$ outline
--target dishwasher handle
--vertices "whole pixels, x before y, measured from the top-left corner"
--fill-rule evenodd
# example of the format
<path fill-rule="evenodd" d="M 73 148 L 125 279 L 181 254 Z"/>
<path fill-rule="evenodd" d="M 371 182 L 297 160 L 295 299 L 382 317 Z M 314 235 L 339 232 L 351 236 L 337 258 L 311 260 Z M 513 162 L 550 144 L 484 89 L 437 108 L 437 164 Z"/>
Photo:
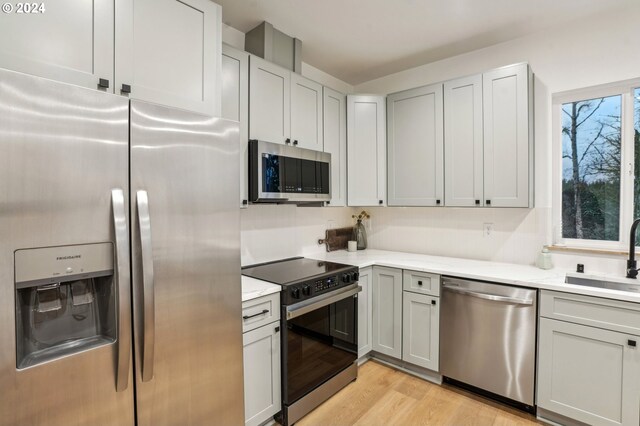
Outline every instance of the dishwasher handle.
<path fill-rule="evenodd" d="M 453 285 L 443 284 L 443 289 L 448 291 L 477 298 L 482 299 L 499 302 L 516 304 L 521 305 L 533 305 L 533 299 L 524 299 L 498 295 L 474 291 L 463 289 L 457 286 Z"/>

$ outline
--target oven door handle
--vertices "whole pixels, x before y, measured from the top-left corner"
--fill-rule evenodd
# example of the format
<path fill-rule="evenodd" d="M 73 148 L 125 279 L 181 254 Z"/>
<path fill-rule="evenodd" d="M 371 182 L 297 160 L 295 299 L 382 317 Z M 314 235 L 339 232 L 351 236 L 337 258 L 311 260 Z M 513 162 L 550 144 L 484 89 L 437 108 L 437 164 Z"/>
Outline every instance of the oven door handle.
<path fill-rule="evenodd" d="M 351 297 L 361 291 L 363 290 L 357 283 L 312 299 L 303 301 L 286 307 L 286 319 L 289 320 L 305 314 L 312 311 L 339 301 Z"/>

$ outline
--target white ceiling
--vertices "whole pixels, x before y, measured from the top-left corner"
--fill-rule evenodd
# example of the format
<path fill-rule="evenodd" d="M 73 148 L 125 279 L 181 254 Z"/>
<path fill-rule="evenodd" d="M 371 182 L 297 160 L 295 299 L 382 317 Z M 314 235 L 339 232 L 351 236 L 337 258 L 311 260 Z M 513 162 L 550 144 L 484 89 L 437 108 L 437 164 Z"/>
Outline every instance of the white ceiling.
<path fill-rule="evenodd" d="M 223 22 L 243 32 L 249 31 L 265 19 L 277 29 L 302 40 L 303 61 L 353 85 L 409 68 L 485 47 L 568 22 L 614 9 L 630 6 L 639 0 L 213 0 L 223 6 Z"/>

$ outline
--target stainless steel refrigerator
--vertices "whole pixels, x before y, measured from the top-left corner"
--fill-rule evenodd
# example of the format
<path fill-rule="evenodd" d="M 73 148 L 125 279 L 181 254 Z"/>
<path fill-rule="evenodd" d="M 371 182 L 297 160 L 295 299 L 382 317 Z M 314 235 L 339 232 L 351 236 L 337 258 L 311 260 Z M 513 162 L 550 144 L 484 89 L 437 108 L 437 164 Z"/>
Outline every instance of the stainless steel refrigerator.
<path fill-rule="evenodd" d="M 128 425 L 243 424 L 241 304 L 237 157 L 239 133 L 237 123 L 155 105 L 0 69 L 0 425 Z"/>

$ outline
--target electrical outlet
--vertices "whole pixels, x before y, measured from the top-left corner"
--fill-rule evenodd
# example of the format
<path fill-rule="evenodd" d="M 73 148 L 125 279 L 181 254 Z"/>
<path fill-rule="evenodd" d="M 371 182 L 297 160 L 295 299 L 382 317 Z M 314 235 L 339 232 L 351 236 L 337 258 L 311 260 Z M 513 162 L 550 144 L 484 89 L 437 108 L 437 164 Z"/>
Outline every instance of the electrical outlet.
<path fill-rule="evenodd" d="M 483 226 L 483 236 L 486 237 L 491 237 L 493 233 L 494 228 L 494 224 L 492 223 L 484 223 Z"/>

